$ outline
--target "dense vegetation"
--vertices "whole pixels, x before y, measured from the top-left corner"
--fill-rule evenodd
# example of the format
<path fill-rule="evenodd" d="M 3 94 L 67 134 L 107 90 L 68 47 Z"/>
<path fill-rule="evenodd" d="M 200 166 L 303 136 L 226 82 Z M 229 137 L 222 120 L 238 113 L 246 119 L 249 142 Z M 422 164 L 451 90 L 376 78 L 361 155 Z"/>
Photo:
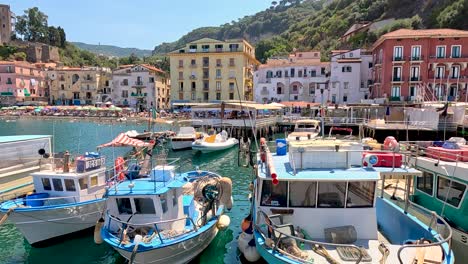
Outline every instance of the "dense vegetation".
<path fill-rule="evenodd" d="M 133 54 L 139 57 L 146 57 L 151 56 L 152 52 L 151 50 L 146 50 L 134 48 L 123 48 L 111 45 L 98 45 L 88 44 L 80 42 L 71 42 L 76 46 L 81 49 L 89 51 L 98 54 L 111 57 L 127 57 Z"/>
<path fill-rule="evenodd" d="M 256 44 L 258 58 L 263 62 L 269 57 L 289 52 L 295 49 L 320 49 L 325 59 L 330 50 L 340 48 L 353 48 L 370 45 L 381 35 L 400 28 L 431 28 L 446 27 L 462 29 L 468 29 L 468 20 L 464 19 L 468 11 L 468 0 L 324 0 L 290 1 L 283 0 L 278 2 L 274 1 L 269 9 L 217 27 L 207 27 L 195 29 L 175 42 L 162 44 L 154 48 L 154 53 L 164 53 L 174 50 L 188 42 L 207 37 L 218 39 L 244 38 Z M 343 43 L 339 39 L 354 23 L 364 21 L 379 21 L 392 18 L 396 19 L 371 32 L 359 34 L 351 39 L 348 43 Z"/>

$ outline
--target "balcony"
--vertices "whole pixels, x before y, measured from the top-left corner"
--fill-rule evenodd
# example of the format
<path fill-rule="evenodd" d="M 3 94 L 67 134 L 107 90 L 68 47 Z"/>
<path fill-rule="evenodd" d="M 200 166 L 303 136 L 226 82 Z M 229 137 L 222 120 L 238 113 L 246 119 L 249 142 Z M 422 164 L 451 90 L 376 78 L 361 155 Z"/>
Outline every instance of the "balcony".
<path fill-rule="evenodd" d="M 209 87 L 203 87 L 203 91 L 208 91 L 209 89 Z"/>
<path fill-rule="evenodd" d="M 392 80 L 392 82 L 403 82 L 404 80 L 404 78 L 400 77 L 393 77 Z"/>
<path fill-rule="evenodd" d="M 120 82 L 120 85 L 123 86 L 128 86 L 128 82 Z"/>
<path fill-rule="evenodd" d="M 214 78 L 218 79 L 222 79 L 222 76 L 217 76 Z"/>
<path fill-rule="evenodd" d="M 411 56 L 411 60 L 412 62 L 416 62 L 423 61 L 424 57 L 425 56 L 420 55 L 418 56 Z"/>
<path fill-rule="evenodd" d="M 147 93 L 131 93 L 131 96 L 134 97 L 146 97 L 147 95 Z"/>
<path fill-rule="evenodd" d="M 393 96 L 389 98 L 389 101 L 395 102 L 396 101 L 401 101 L 401 97 L 399 96 Z"/>
<path fill-rule="evenodd" d="M 180 65 L 179 63 L 178 68 L 184 68 L 184 65 Z"/>
<path fill-rule="evenodd" d="M 81 81 L 84 82 L 92 82 L 93 80 L 93 78 L 91 77 L 87 77 L 89 78 L 85 78 Z"/>
<path fill-rule="evenodd" d="M 203 79 L 209 79 L 209 74 L 203 74 Z"/>
<path fill-rule="evenodd" d="M 14 95 L 13 92 L 2 92 L 1 91 L 0 96 L 13 96 Z"/>
<path fill-rule="evenodd" d="M 229 67 L 235 67 L 235 63 L 229 63 Z"/>
<path fill-rule="evenodd" d="M 410 81 L 413 82 L 419 82 L 420 81 L 420 77 L 418 76 L 414 76 L 410 78 Z"/>
<path fill-rule="evenodd" d="M 140 87 L 145 86 L 143 82 L 144 81 L 135 81 L 135 83 L 134 87 Z"/>
<path fill-rule="evenodd" d="M 209 63 L 203 63 L 203 67 L 205 68 L 209 67 Z"/>
<path fill-rule="evenodd" d="M 221 63 L 217 63 L 216 66 L 217 67 L 222 67 L 222 64 Z"/>
<path fill-rule="evenodd" d="M 11 80 L 7 80 L 6 84 L 13 84 Z"/>
<path fill-rule="evenodd" d="M 230 48 L 230 52 L 238 52 L 241 50 L 238 48 Z"/>
<path fill-rule="evenodd" d="M 405 58 L 402 56 L 397 56 L 393 57 L 393 62 L 403 62 Z"/>
<path fill-rule="evenodd" d="M 223 52 L 223 48 L 215 48 L 215 52 Z"/>

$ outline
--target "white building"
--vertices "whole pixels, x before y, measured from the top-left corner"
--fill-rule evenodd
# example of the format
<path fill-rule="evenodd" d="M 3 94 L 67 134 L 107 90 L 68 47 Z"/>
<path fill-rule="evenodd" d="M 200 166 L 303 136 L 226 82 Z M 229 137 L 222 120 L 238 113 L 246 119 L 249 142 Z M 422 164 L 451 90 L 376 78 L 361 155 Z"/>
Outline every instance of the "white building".
<path fill-rule="evenodd" d="M 371 78 L 372 60 L 372 55 L 364 50 L 360 49 L 354 50 L 342 50 L 332 51 L 331 64 L 330 93 L 330 102 L 339 104 L 360 103 L 362 99 L 367 99 L 369 95 L 369 87 Z"/>
<path fill-rule="evenodd" d="M 324 91 L 323 96 L 323 103 L 327 102 L 327 93 L 329 78 L 329 70 L 330 63 L 320 61 L 320 52 L 316 51 L 310 51 L 308 52 L 298 52 L 290 54 L 288 58 L 269 59 L 266 64 L 262 64 L 254 74 L 254 100 L 260 103 L 294 101 L 301 101 L 322 103 L 321 91 Z"/>
<path fill-rule="evenodd" d="M 113 72 L 112 83 L 112 98 L 115 105 L 128 106 L 141 111 L 155 106 L 157 109 L 168 108 L 169 104 L 169 91 L 170 89 L 169 80 L 165 72 L 152 66 L 144 64 L 138 65 L 128 65 L 122 66 Z"/>

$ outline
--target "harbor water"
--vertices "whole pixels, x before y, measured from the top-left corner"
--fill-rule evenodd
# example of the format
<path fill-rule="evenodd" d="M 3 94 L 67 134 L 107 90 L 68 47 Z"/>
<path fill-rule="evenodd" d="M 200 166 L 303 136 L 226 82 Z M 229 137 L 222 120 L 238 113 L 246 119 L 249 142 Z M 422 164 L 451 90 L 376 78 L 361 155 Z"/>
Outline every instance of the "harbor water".
<path fill-rule="evenodd" d="M 234 208 L 226 214 L 231 218 L 231 224 L 227 230 L 220 232 L 206 250 L 191 263 L 238 263 L 243 262 L 237 249 L 237 237 L 241 231 L 240 223 L 247 214 L 249 209 L 248 194 L 248 186 L 252 176 L 251 168 L 238 167 L 237 147 L 225 151 L 207 154 L 197 153 L 191 150 L 173 152 L 169 152 L 169 158 L 181 158 L 183 162 L 183 170 L 193 170 L 197 165 L 201 169 L 213 171 L 231 178 L 233 183 Z M 59 263 L 75 264 L 82 263 L 126 263 L 125 259 L 105 243 L 100 245 L 94 244 L 92 231 L 86 234 L 81 234 L 65 241 L 43 248 L 34 248 L 30 246 L 15 227 L 7 221 L 4 225 L 0 226 L 0 264 L 29 263 L 33 264 L 40 263 L 54 264 Z M 73 153 L 82 153 L 88 151 L 95 151 L 97 145 L 108 142 L 115 138 L 119 133 L 134 129 L 141 132 L 146 128 L 147 124 L 123 123 L 96 123 L 81 121 L 23 120 L 19 119 L 15 122 L 6 122 L 0 119 L 0 136 L 33 134 L 40 135 L 54 135 L 53 140 L 54 149 L 55 153 L 67 150 Z M 129 148 L 109 148 L 102 151 L 111 163 L 118 156 L 123 154 L 130 150 Z M 170 127 L 160 127 L 154 130 L 166 130 Z"/>

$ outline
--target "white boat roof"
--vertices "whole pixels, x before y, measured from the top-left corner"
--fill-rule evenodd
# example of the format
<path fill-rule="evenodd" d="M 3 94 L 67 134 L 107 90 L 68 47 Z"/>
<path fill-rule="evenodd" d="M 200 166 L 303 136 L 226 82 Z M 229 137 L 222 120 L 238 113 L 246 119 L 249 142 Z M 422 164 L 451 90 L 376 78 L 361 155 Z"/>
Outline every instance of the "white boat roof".
<path fill-rule="evenodd" d="M 302 120 L 298 120 L 297 119 L 296 124 L 303 123 L 308 123 L 319 124 L 320 122 L 320 121 L 312 119 L 306 119 Z"/>
<path fill-rule="evenodd" d="M 34 177 L 57 177 L 78 178 L 82 178 L 83 176 L 87 176 L 93 174 L 97 174 L 102 173 L 106 171 L 106 168 L 107 167 L 103 166 L 100 168 L 88 171 L 81 173 L 77 173 L 74 169 L 70 168 L 71 170 L 70 172 L 64 173 L 60 171 L 59 171 L 46 170 L 37 172 L 30 174 Z"/>
<path fill-rule="evenodd" d="M 17 135 L 13 136 L 0 136 L 0 143 L 7 143 L 23 141 L 41 139 L 46 138 L 50 138 L 53 136 L 49 135 Z"/>

